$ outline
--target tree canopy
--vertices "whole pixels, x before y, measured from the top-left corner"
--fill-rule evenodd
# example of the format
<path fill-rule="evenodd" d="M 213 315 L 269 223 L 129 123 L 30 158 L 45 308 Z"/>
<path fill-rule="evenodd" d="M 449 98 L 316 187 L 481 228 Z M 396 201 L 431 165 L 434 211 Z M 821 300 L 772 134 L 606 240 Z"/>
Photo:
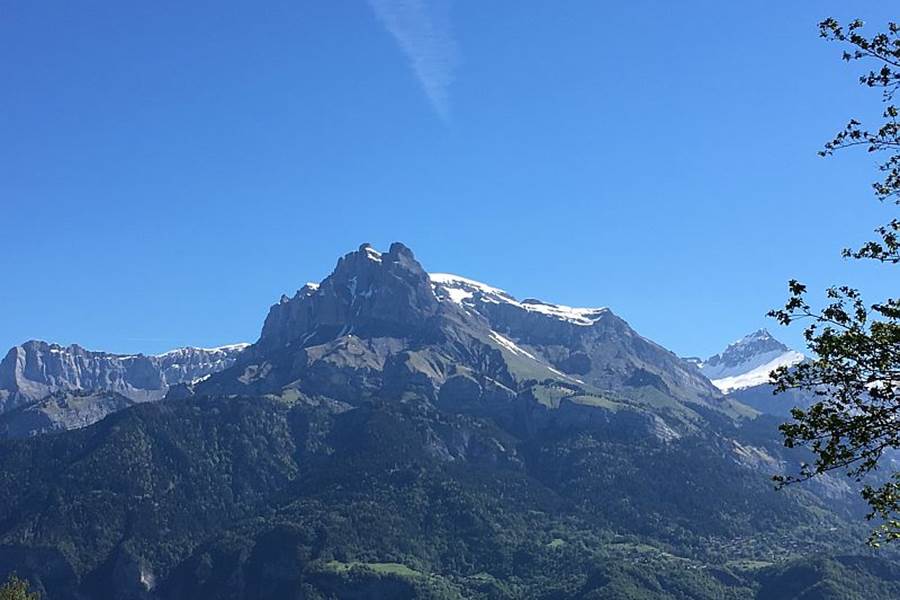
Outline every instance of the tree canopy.
<path fill-rule="evenodd" d="M 814 391 L 818 400 L 807 409 L 792 409 L 793 420 L 781 426 L 786 447 L 807 447 L 815 457 L 812 464 L 804 464 L 797 475 L 775 477 L 781 485 L 804 480 L 830 471 L 841 470 L 863 483 L 862 494 L 872 509 L 868 517 L 880 519 L 871 541 L 900 539 L 900 473 L 895 472 L 886 478 L 876 471 L 885 453 L 900 446 L 900 298 L 889 298 L 868 304 L 860 291 L 849 286 L 836 286 L 827 290 L 824 308 L 814 309 L 807 299 L 807 286 L 793 279 L 789 284 L 790 297 L 784 307 L 769 313 L 785 326 L 800 320 L 808 322 L 804 335 L 813 358 L 795 367 L 782 367 L 771 374 L 777 390 L 802 389 Z M 891 22 L 885 31 L 869 36 L 863 34 L 864 24 L 860 19 L 845 25 L 830 17 L 819 24 L 821 37 L 846 45 L 844 61 L 867 61 L 873 66 L 860 76 L 860 84 L 880 91 L 884 106 L 881 123 L 871 129 L 854 117 L 819 153 L 828 157 L 841 150 L 859 147 L 878 157 L 879 179 L 872 184 L 875 197 L 894 211 L 900 202 L 900 111 L 894 101 L 900 86 L 900 26 Z M 875 230 L 877 238 L 842 252 L 845 258 L 876 261 L 885 265 L 888 275 L 897 278 L 891 267 L 900 263 L 900 219 L 894 218 Z"/>
<path fill-rule="evenodd" d="M 37 593 L 29 591 L 28 583 L 13 574 L 9 576 L 8 580 L 0 588 L 0 600 L 40 600 Z"/>

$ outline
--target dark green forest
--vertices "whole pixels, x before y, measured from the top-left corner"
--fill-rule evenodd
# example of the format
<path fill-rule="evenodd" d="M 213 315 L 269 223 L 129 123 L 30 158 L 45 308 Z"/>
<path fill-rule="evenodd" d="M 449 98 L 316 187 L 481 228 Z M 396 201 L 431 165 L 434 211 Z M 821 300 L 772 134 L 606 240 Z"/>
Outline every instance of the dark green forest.
<path fill-rule="evenodd" d="M 669 444 L 622 432 L 621 427 L 550 431 L 523 442 L 483 420 L 440 412 L 424 403 L 375 403 L 335 415 L 311 403 L 265 398 L 200 398 L 133 407 L 84 430 L 3 445 L 0 454 L 2 541 L 0 570 L 30 573 L 35 588 L 51 598 L 674 598 L 895 598 L 900 592 L 900 569 L 879 557 L 840 558 L 849 548 L 864 553 L 863 536 L 803 489 L 775 492 L 764 474 L 736 478 L 730 459 L 718 449 L 715 434 Z"/>

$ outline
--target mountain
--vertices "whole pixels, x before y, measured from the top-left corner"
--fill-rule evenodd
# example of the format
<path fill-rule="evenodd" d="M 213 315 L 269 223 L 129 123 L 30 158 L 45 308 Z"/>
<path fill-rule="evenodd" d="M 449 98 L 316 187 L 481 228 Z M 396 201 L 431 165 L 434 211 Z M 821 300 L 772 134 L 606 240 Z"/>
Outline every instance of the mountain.
<path fill-rule="evenodd" d="M 713 356 L 698 364 L 700 371 L 720 389 L 726 392 L 752 387 L 768 383 L 770 372 L 779 367 L 796 365 L 805 359 L 804 355 L 791 349 L 776 339 L 765 329 L 761 329 L 732 343 L 722 352 Z"/>
<path fill-rule="evenodd" d="M 292 297 L 283 296 L 270 310 L 258 341 L 245 351 L 235 365 L 178 394 L 213 395 L 295 394 L 330 397 L 353 405 L 379 398 L 421 395 L 438 404 L 477 415 L 508 419 L 527 429 L 547 419 L 581 419 L 592 413 L 583 409 L 599 405 L 616 408 L 654 422 L 659 435 L 677 435 L 699 418 L 692 406 L 701 406 L 732 413 L 743 409 L 731 403 L 692 365 L 640 335 L 610 310 L 573 308 L 532 299 L 520 301 L 497 288 L 461 277 L 442 274 L 429 275 L 405 246 L 395 242 L 385 254 L 367 244 L 339 259 L 333 273 L 318 284 L 307 284 Z"/>
<path fill-rule="evenodd" d="M 367 244 L 341 258 L 330 276 L 318 284 L 310 283 L 271 307 L 257 342 L 212 349 L 184 348 L 156 356 L 118 355 L 34 341 L 13 348 L 0 364 L 0 413 L 12 412 L 0 421 L 0 435 L 24 435 L 82 426 L 123 404 L 120 396 L 135 403 L 162 399 L 171 389 L 173 396 L 240 394 L 282 394 L 288 390 L 309 395 L 323 395 L 354 404 L 387 394 L 422 393 L 437 403 L 457 403 L 461 393 L 471 413 L 488 414 L 499 410 L 528 428 L 554 410 L 557 418 L 582 418 L 584 405 L 606 404 L 640 412 L 658 423 L 657 431 L 667 436 L 697 420 L 690 406 L 696 404 L 730 412 L 743 410 L 729 402 L 694 366 L 637 333 L 608 308 L 574 308 L 533 299 L 519 301 L 505 291 L 460 276 L 426 273 L 407 247 L 396 242 L 384 255 Z M 536 398 L 542 409 L 511 414 L 504 408 L 521 394 Z M 62 402 L 49 396 L 57 392 L 76 394 Z M 478 389 L 476 400 L 469 392 Z"/>
<path fill-rule="evenodd" d="M 0 364 L 0 431 L 14 431 L 29 434 L 23 424 L 31 422 L 44 424 L 35 431 L 66 429 L 89 424 L 115 410 L 134 403 L 158 400 L 164 397 L 170 386 L 198 380 L 230 366 L 248 344 L 238 344 L 209 349 L 188 347 L 174 350 L 156 356 L 124 355 L 89 351 L 75 344 L 66 347 L 41 341 L 33 340 L 10 349 Z"/>
<path fill-rule="evenodd" d="M 791 349 L 775 338 L 766 329 L 760 329 L 731 344 L 722 352 L 704 361 L 698 358 L 686 358 L 693 364 L 730 398 L 759 412 L 788 418 L 792 407 L 807 407 L 815 401 L 815 394 L 804 390 L 789 390 L 776 394 L 774 387 L 769 382 L 769 374 L 778 367 L 795 365 L 806 359 L 804 355 Z"/>
<path fill-rule="evenodd" d="M 872 600 L 895 598 L 899 583 L 894 566 L 859 556 L 865 549 L 860 507 L 848 483 L 773 491 L 770 475 L 794 468 L 806 456 L 782 447 L 775 417 L 764 416 L 723 394 L 693 365 L 640 335 L 608 308 L 574 308 L 513 295 L 459 276 L 429 274 L 405 245 L 395 243 L 383 254 L 366 244 L 340 258 L 331 275 L 272 305 L 257 341 L 236 353 L 232 364 L 207 376 L 195 373 L 176 384 L 159 370 L 169 390 L 161 401 L 146 402 L 151 380 L 128 378 L 129 386 L 98 368 L 57 369 L 42 377 L 23 367 L 18 378 L 46 396 L 6 412 L 0 425 L 57 433 L 0 441 L 0 575 L 13 571 L 29 579 L 47 600 L 311 599 L 396 598 L 567 599 L 584 598 L 743 599 L 771 597 L 771 590 L 815 591 L 832 585 L 836 573 Z M 66 432 L 53 417 L 61 411 L 87 423 L 96 409 L 112 413 L 88 426 Z M 72 389 L 87 382 L 103 391 Z"/>

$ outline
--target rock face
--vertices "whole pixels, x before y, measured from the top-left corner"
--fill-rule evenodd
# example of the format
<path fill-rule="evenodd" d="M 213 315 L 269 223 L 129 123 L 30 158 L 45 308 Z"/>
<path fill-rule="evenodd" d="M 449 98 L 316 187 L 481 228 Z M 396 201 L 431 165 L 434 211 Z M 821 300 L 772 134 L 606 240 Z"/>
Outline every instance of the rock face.
<path fill-rule="evenodd" d="M 156 356 L 150 357 L 157 365 L 167 385 L 170 386 L 182 383 L 191 383 L 228 368 L 236 361 L 241 352 L 250 345 L 246 343 L 239 343 L 213 348 L 207 348 L 185 347 L 172 350 Z"/>
<path fill-rule="evenodd" d="M 440 305 L 432 291 L 426 274 L 409 249 L 399 243 L 393 243 L 388 253 L 380 253 L 367 244 L 340 259 L 333 273 L 318 285 L 307 284 L 292 298 L 282 297 L 281 301 L 270 309 L 257 346 L 262 351 L 276 349 L 304 336 L 304 345 L 351 334 L 366 338 L 390 337 L 422 340 L 435 334 L 430 322 L 439 312 Z"/>
<path fill-rule="evenodd" d="M 432 274 L 435 290 L 440 297 L 457 303 L 466 309 L 476 311 L 487 319 L 493 330 L 512 340 L 525 351 L 542 357 L 555 368 L 582 382 L 604 390 L 621 391 L 637 387 L 650 386 L 683 400 L 703 403 L 717 398 L 720 394 L 693 365 L 638 334 L 622 319 L 606 308 L 576 308 L 529 299 L 519 301 L 497 288 L 458 276 L 446 274 Z"/>
<path fill-rule="evenodd" d="M 133 402 L 143 402 L 157 400 L 165 396 L 169 386 L 198 379 L 230 366 L 247 345 L 241 344 L 212 349 L 182 348 L 158 356 L 134 355 L 121 355 L 90 351 L 76 345 L 66 347 L 41 341 L 33 340 L 11 349 L 0 363 L 0 414 L 39 401 L 57 392 L 93 393 L 98 392 L 117 394 Z"/>

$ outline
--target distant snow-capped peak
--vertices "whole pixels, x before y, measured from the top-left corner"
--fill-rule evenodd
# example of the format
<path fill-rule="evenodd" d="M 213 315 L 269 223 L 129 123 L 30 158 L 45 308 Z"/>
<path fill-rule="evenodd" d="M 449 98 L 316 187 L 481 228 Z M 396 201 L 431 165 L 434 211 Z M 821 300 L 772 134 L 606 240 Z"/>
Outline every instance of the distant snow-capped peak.
<path fill-rule="evenodd" d="M 806 360 L 804 355 L 791 349 L 775 338 L 765 329 L 760 329 L 730 344 L 724 351 L 696 364 L 701 371 L 717 387 L 724 392 L 747 388 L 768 383 L 770 372 L 782 366 L 791 366 Z"/>
<path fill-rule="evenodd" d="M 187 355 L 190 354 L 207 354 L 211 355 L 232 354 L 239 352 L 250 346 L 250 343 L 235 343 L 221 346 L 208 348 L 191 346 L 180 347 L 155 355 L 158 358 L 162 358 Z"/>
<path fill-rule="evenodd" d="M 560 320 L 583 326 L 593 325 L 604 314 L 608 312 L 608 308 L 581 308 L 549 303 L 534 299 L 518 300 L 504 290 L 461 276 L 445 273 L 429 273 L 436 294 L 441 299 L 463 305 L 477 301 L 496 304 L 509 304 L 530 312 L 542 314 Z"/>

